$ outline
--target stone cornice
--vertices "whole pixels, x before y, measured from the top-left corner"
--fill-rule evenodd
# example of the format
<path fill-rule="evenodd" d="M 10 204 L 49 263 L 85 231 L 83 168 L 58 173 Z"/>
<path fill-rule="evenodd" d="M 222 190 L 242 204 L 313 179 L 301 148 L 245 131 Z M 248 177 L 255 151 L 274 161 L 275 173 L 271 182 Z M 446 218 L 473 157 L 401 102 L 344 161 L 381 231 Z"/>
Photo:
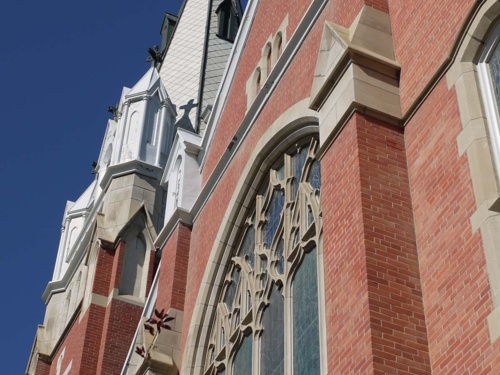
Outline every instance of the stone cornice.
<path fill-rule="evenodd" d="M 325 22 L 321 44 L 317 60 L 311 95 L 310 108 L 318 112 L 320 120 L 320 143 L 323 148 L 328 146 L 336 136 L 350 116 L 355 112 L 361 112 L 393 124 L 400 124 L 402 115 L 399 91 L 399 75 L 401 67 L 394 57 L 394 49 L 389 15 L 368 6 L 364 6 L 349 29 L 330 22 Z"/>

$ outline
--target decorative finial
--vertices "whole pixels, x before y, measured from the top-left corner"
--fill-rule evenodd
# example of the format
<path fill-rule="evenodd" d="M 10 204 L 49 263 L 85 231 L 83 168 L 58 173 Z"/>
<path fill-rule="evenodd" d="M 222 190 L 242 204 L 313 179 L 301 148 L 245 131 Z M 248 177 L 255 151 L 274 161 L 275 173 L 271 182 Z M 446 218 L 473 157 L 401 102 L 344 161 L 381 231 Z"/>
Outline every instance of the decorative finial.
<path fill-rule="evenodd" d="M 113 118 L 116 122 L 117 118 L 122 114 L 118 111 L 118 105 L 114 106 L 109 106 L 107 109 L 107 111 L 113 114 Z"/>
<path fill-rule="evenodd" d="M 98 162 L 94 161 L 92 163 L 92 168 L 93 168 L 91 173 L 94 174 L 98 173 L 97 172 L 96 168 L 98 164 L 96 163 Z"/>
<path fill-rule="evenodd" d="M 158 46 L 154 44 L 153 48 L 148 48 L 148 52 L 150 56 L 148 57 L 146 61 L 151 62 L 153 62 L 154 67 L 157 67 L 162 61 L 163 60 L 161 51 L 160 51 Z"/>

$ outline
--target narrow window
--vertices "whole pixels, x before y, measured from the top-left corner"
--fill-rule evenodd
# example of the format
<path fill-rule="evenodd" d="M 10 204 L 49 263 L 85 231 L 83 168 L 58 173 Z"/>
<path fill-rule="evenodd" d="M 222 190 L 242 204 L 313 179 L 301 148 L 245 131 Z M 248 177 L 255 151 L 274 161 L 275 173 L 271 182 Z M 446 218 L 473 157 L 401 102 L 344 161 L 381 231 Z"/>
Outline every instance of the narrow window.
<path fill-rule="evenodd" d="M 280 32 L 278 32 L 275 37 L 273 45 L 273 49 L 275 50 L 275 58 L 276 62 L 278 60 L 282 53 L 283 44 L 283 40 L 282 33 Z"/>
<path fill-rule="evenodd" d="M 495 29 L 492 36 L 486 45 L 479 64 L 481 89 L 485 100 L 485 104 L 488 120 L 489 131 L 492 143 L 494 156 L 497 172 L 500 171 L 500 23 Z"/>
<path fill-rule="evenodd" d="M 255 85 L 256 89 L 256 95 L 260 92 L 261 88 L 261 70 L 259 69 L 257 69 L 256 74 L 256 79 L 255 77 L 256 83 Z"/>
<path fill-rule="evenodd" d="M 293 282 L 293 351 L 294 373 L 299 374 L 320 374 L 319 339 L 318 304 L 318 294 L 317 279 L 309 276 L 317 274 L 317 264 L 316 249 L 314 249 L 306 254 Z"/>
<path fill-rule="evenodd" d="M 243 341 L 240 347 L 237 352 L 234 360 L 233 371 L 232 373 L 235 375 L 252 375 L 252 336 L 250 335 L 245 337 L 244 337 Z"/>
<path fill-rule="evenodd" d="M 271 294 L 269 298 L 269 306 L 264 310 L 262 323 L 263 327 L 263 332 L 261 340 L 261 374 L 271 374 L 280 375 L 284 374 L 284 323 L 284 299 L 280 290 L 275 284 L 271 288 Z"/>
<path fill-rule="evenodd" d="M 143 282 L 143 277 L 145 274 L 144 268 L 145 264 L 146 246 L 144 240 L 138 236 L 126 242 L 124 262 L 122 268 L 120 288 L 120 295 L 129 295 L 139 297 L 143 296 L 142 286 Z"/>
<path fill-rule="evenodd" d="M 216 11 L 218 18 L 218 31 L 217 36 L 227 40 L 233 42 L 237 32 L 239 25 L 239 18 L 232 4 L 231 0 L 224 0 L 219 6 Z"/>
<path fill-rule="evenodd" d="M 266 59 L 267 77 L 270 74 L 272 66 L 272 49 L 270 44 L 268 44 L 267 49 Z"/>

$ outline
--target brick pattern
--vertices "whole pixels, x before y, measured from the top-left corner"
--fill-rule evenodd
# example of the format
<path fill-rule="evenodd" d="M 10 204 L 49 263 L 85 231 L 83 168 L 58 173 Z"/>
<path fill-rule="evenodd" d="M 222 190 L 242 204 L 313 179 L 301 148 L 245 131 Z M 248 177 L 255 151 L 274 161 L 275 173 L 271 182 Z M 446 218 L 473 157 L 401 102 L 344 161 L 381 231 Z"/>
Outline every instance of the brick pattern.
<path fill-rule="evenodd" d="M 116 287 L 115 282 L 117 278 L 116 276 L 117 259 L 115 259 L 115 253 L 118 252 L 119 256 L 123 257 L 125 247 L 125 243 L 120 241 L 120 242 L 115 249 L 100 248 L 98 251 L 94 280 L 92 286 L 92 292 L 106 297 L 110 294 L 113 288 Z M 118 282 L 118 288 L 119 286 L 119 280 Z"/>
<path fill-rule="evenodd" d="M 81 319 L 79 315 L 75 321 L 64 341 L 53 359 L 50 375 L 55 375 L 57 370 L 57 363 L 62 350 L 65 350 L 64 358 L 61 364 L 61 373 L 66 369 L 71 361 L 73 361 L 72 366 L 72 371 L 75 371 L 80 368 L 82 357 L 82 349 L 84 342 L 84 338 L 88 320 L 88 315 L 87 315 Z"/>
<path fill-rule="evenodd" d="M 401 65 L 400 93 L 402 102 L 402 108 L 403 114 L 417 98 L 449 54 L 458 31 L 475 0 L 442 1 L 426 0 L 417 1 L 397 0 L 390 0 L 389 5 L 396 58 Z"/>
<path fill-rule="evenodd" d="M 491 345 L 486 318 L 493 308 L 480 232 L 471 233 L 470 218 L 476 209 L 467 156 L 459 156 L 456 139 L 462 129 L 454 90 L 448 91 L 445 81 L 441 81 L 406 128 L 405 134 L 418 249 L 432 369 L 433 374 L 487 373 L 492 374 L 500 373 L 500 341 Z"/>
<path fill-rule="evenodd" d="M 120 300 L 112 300 L 106 309 L 100 342 L 99 358 L 97 368 L 97 374 L 107 375 L 119 374 L 123 366 L 125 358 L 127 354 L 133 339 L 137 325 L 140 320 L 142 308 Z"/>
<path fill-rule="evenodd" d="M 46 366 L 40 365 L 41 371 L 49 366 L 51 375 L 55 375 L 57 370 L 57 361 L 62 351 L 65 350 L 65 355 L 60 370 L 66 369 L 69 363 L 73 360 L 71 373 L 84 375 L 107 374 L 111 375 L 119 373 L 122 367 L 142 312 L 142 307 L 114 299 L 105 308 L 91 303 L 82 317 L 77 317 L 54 357 L 51 364 Z M 109 296 L 113 288 L 119 288 L 121 273 L 124 258 L 125 242 L 120 242 L 115 249 L 98 248 L 95 274 L 92 286 L 92 292 L 105 297 Z M 153 271 L 150 269 L 148 280 L 149 288 L 152 281 Z M 154 255 L 152 251 L 150 265 L 154 264 Z M 39 375 L 38 367 L 36 374 Z"/>
<path fill-rule="evenodd" d="M 356 118 L 352 118 L 321 160 L 322 174 L 322 190 L 321 194 L 322 204 L 324 236 L 323 244 L 326 303 L 328 373 L 335 374 L 364 373 L 372 373 L 374 364 L 371 353 L 369 305 L 367 289 L 366 267 L 364 246 L 361 195 L 361 184 L 359 176 L 359 158 L 357 150 Z"/>
<path fill-rule="evenodd" d="M 386 13 L 389 13 L 389 7 L 388 0 L 366 0 L 364 1 L 365 5 L 366 5 L 376 9 L 382 11 Z"/>
<path fill-rule="evenodd" d="M 382 122 L 360 116 L 356 116 L 361 192 L 370 314 L 375 373 L 384 374 L 394 373 L 401 374 L 430 374 L 430 363 L 421 288 L 408 176 L 403 134 L 402 129 L 386 126 Z"/>
<path fill-rule="evenodd" d="M 167 309 L 171 307 L 181 311 L 184 311 L 184 306 L 188 265 L 191 229 L 183 223 L 179 223 L 162 250 L 162 258 L 158 284 L 158 296 L 156 302 L 156 307 L 158 310 Z"/>
<path fill-rule="evenodd" d="M 83 345 L 80 349 L 81 351 L 81 359 L 79 367 L 75 368 L 75 373 L 82 375 L 88 375 L 97 374 L 97 367 L 101 342 L 104 320 L 105 308 L 97 305 L 91 304 L 87 311 L 86 316 L 83 335 L 84 340 Z"/>
<path fill-rule="evenodd" d="M 44 361 L 39 358 L 37 361 L 35 372 L 36 375 L 49 375 L 50 373 L 51 367 L 50 363 L 48 363 Z"/>
<path fill-rule="evenodd" d="M 367 119 L 360 115 L 354 115 L 321 160 L 323 181 L 322 190 L 322 202 L 324 233 L 324 254 L 328 363 L 330 373 L 430 374 L 430 368 L 423 306 L 405 156 L 404 141 L 402 131 L 372 119 Z"/>
<path fill-rule="evenodd" d="M 156 271 L 157 271 L 155 265 L 156 250 L 152 250 L 149 255 L 149 265 L 147 278 L 146 283 L 146 296 L 149 295 L 155 275 Z"/>

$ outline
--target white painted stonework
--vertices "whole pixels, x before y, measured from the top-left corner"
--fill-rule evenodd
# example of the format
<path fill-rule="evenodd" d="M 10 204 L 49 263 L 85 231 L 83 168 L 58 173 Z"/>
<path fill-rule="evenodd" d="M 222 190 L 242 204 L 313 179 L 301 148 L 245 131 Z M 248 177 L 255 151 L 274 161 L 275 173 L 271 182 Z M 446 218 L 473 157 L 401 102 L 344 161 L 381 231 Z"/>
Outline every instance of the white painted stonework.
<path fill-rule="evenodd" d="M 197 160 L 201 147 L 202 138 L 197 135 L 186 131 L 182 129 L 178 129 L 172 147 L 172 151 L 165 169 L 161 184 L 167 191 L 167 198 L 165 214 L 165 224 L 178 207 L 186 211 L 190 211 L 200 192 L 200 181 L 201 179 L 199 167 Z"/>
<path fill-rule="evenodd" d="M 155 68 L 151 67 L 133 88 L 124 94 L 118 108 L 116 133 L 107 135 L 109 145 L 104 145 L 101 154 L 100 171 L 110 166 L 134 160 L 140 160 L 152 165 L 161 166 L 165 164 L 169 149 L 168 146 L 172 136 L 172 128 L 174 124 L 176 113 L 171 103 L 166 90 Z M 113 126 L 108 128 L 112 132 Z"/>
<path fill-rule="evenodd" d="M 66 271 L 75 251 L 78 241 L 81 240 L 81 234 L 85 220 L 93 205 L 96 187 L 96 181 L 94 181 L 77 200 L 76 202 L 67 201 L 65 213 L 64 213 L 57 258 L 52 281 L 60 280 Z"/>

